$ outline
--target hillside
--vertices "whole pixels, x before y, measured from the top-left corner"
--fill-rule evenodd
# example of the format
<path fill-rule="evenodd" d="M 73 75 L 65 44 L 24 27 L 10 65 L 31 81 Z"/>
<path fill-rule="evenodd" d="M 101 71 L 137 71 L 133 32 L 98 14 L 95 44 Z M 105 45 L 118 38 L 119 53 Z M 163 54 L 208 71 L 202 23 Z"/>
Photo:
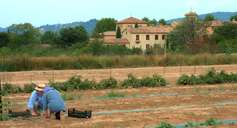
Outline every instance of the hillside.
<path fill-rule="evenodd" d="M 61 29 L 61 28 L 65 28 L 74 27 L 78 25 L 81 25 L 85 27 L 91 36 L 92 31 L 95 27 L 96 23 L 100 20 L 92 19 L 86 22 L 76 22 L 65 24 L 58 24 L 50 25 L 46 24 L 48 25 L 43 25 L 37 28 L 41 31 L 42 35 L 45 31 L 50 30 L 56 31 L 57 29 L 58 33 Z M 237 13 L 237 12 L 215 12 L 211 13 L 203 14 L 199 15 L 203 20 L 207 14 L 211 14 L 216 18 L 221 18 L 221 21 L 229 21 L 231 16 L 236 15 Z M 168 20 L 167 21 L 168 24 L 172 22 L 173 21 L 181 21 L 185 18 L 183 17 L 179 17 L 181 18 L 177 18 Z M 4 28 L 1 28 L 0 26 L 0 32 L 4 31 L 7 32 L 8 27 Z"/>

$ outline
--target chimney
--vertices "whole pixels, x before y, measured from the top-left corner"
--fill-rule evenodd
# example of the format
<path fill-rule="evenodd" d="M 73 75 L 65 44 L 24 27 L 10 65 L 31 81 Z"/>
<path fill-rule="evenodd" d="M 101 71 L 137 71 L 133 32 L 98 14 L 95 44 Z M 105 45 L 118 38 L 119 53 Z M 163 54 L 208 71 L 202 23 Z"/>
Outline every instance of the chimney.
<path fill-rule="evenodd" d="M 221 21 L 220 17 L 218 21 Z"/>

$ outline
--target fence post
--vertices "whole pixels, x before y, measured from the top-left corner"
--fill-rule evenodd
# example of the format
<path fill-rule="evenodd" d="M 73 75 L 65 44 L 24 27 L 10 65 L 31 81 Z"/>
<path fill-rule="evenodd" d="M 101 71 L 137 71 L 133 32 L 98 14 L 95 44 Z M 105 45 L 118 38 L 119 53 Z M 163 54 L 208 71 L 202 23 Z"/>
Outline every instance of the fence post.
<path fill-rule="evenodd" d="M 181 70 L 182 64 L 180 62 L 180 78 L 181 76 Z"/>
<path fill-rule="evenodd" d="M 164 78 L 165 76 L 165 69 L 166 65 L 164 65 Z"/>
<path fill-rule="evenodd" d="M 111 76 L 111 67 L 110 69 L 110 78 Z"/>
<path fill-rule="evenodd" d="M 196 67 L 196 63 L 194 66 L 194 74 L 195 76 Z"/>

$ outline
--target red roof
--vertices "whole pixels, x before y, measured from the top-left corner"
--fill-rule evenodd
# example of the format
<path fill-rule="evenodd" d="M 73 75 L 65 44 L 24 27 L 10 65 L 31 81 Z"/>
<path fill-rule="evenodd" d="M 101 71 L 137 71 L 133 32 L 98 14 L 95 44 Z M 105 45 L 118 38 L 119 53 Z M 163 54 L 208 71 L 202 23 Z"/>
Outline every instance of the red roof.
<path fill-rule="evenodd" d="M 129 44 L 130 43 L 126 38 L 123 38 L 119 39 L 99 39 L 99 41 L 103 41 L 102 40 L 104 41 L 104 44 Z M 89 43 L 92 43 L 93 40 L 96 40 L 94 39 L 90 39 Z"/>
<path fill-rule="evenodd" d="M 185 16 L 192 15 L 196 15 L 197 16 L 199 15 L 193 12 L 188 12 L 190 13 L 186 13 Z"/>
<path fill-rule="evenodd" d="M 116 31 L 107 31 L 103 32 L 104 35 L 107 36 L 116 36 Z M 101 36 L 101 33 L 100 34 Z"/>
<path fill-rule="evenodd" d="M 126 19 L 125 19 L 121 21 L 114 23 L 117 24 L 126 24 L 124 23 L 129 24 L 136 24 L 134 23 L 138 22 L 138 24 L 145 24 L 149 23 L 144 21 L 131 17 Z"/>
<path fill-rule="evenodd" d="M 224 22 L 233 23 L 237 24 L 237 21 L 210 21 L 213 23 L 209 26 L 212 27 L 224 26 L 223 25 Z M 172 21 L 176 24 L 181 24 L 184 22 L 182 21 Z M 201 22 L 203 21 L 198 21 Z"/>

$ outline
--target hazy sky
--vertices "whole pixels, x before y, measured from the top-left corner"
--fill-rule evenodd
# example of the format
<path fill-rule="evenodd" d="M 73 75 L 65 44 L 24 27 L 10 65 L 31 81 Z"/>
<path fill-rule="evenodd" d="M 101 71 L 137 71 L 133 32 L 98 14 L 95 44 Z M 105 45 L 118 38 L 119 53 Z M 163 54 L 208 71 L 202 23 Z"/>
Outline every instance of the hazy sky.
<path fill-rule="evenodd" d="M 37 27 L 48 24 L 50 25 L 60 23 L 60 24 L 69 23 L 80 21 L 88 21 L 95 18 L 95 19 L 99 20 L 102 18 L 114 18 L 119 21 L 127 18 L 132 16 L 136 18 L 141 19 L 146 16 L 150 19 L 154 18 L 157 20 L 163 18 L 166 20 L 177 18 L 184 17 L 184 14 L 190 12 L 192 6 L 192 11 L 198 14 L 202 14 L 220 11 L 225 12 L 237 12 L 236 8 L 237 0 L 0 0 L 0 27 L 7 27 L 13 24 L 26 23 L 30 23 L 34 26 Z"/>

